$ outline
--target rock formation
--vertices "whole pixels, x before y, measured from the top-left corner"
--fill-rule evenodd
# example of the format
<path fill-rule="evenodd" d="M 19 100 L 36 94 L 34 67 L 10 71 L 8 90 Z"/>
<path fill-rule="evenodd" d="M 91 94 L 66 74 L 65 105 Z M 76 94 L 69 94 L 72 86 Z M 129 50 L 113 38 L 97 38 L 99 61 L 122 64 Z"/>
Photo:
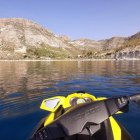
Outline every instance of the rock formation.
<path fill-rule="evenodd" d="M 96 41 L 88 39 L 84 39 L 72 40 L 66 36 L 65 35 L 61 36 L 56 35 L 38 24 L 33 22 L 32 21 L 20 18 L 4 18 L 0 19 L 0 59 L 49 59 L 54 58 L 52 59 L 77 58 L 107 58 L 112 59 L 140 58 L 140 32 L 132 36 L 128 37 L 113 37 L 109 39 L 102 40 Z"/>
<path fill-rule="evenodd" d="M 3 59 L 14 59 L 31 58 L 37 58 L 44 57 L 53 58 L 74 57 L 74 53 L 71 53 L 71 51 L 77 52 L 77 50 L 73 46 L 68 44 L 68 42 L 63 39 L 62 39 L 46 29 L 39 25 L 31 21 L 23 19 L 13 18 L 11 19 L 0 19 L 0 58 Z"/>

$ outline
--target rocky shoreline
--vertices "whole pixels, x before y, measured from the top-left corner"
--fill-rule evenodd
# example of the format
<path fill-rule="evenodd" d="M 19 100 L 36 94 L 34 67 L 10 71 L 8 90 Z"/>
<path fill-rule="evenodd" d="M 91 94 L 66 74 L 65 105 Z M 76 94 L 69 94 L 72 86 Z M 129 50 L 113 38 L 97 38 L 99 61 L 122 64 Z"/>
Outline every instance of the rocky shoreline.
<path fill-rule="evenodd" d="M 54 61 L 140 61 L 140 58 L 132 58 L 134 59 L 130 58 L 125 58 L 127 59 L 0 59 L 0 62 L 8 62 L 12 61 L 11 62 L 19 61 L 23 61 L 27 62 L 25 61 L 29 62 L 32 61 L 30 62 L 39 61 L 47 61 L 45 62 L 49 61 L 47 62 Z"/>

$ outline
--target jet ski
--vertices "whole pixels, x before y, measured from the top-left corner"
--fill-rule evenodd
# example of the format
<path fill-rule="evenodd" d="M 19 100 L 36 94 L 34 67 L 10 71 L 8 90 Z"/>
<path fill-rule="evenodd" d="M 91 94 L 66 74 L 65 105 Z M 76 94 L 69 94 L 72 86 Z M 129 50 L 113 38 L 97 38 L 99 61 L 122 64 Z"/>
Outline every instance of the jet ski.
<path fill-rule="evenodd" d="M 140 94 L 136 94 L 129 96 L 123 96 L 108 98 L 108 99 L 104 97 L 97 97 L 91 94 L 81 91 L 78 92 L 70 94 L 66 97 L 62 96 L 58 96 L 47 99 L 44 99 L 41 104 L 40 108 L 49 112 L 49 115 L 41 120 L 36 129 L 33 133 L 30 139 L 31 140 L 131 140 L 133 139 L 124 127 L 118 122 L 114 119 L 113 115 L 119 115 L 125 113 L 129 111 L 129 102 L 133 101 L 135 102 L 139 102 L 140 100 Z"/>

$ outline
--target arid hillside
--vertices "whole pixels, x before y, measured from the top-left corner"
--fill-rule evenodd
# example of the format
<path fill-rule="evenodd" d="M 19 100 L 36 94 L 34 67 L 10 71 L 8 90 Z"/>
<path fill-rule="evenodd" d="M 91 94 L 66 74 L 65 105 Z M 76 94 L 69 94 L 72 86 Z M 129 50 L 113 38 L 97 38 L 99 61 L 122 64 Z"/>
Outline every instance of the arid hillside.
<path fill-rule="evenodd" d="M 136 34 L 129 37 L 113 37 L 109 39 L 101 40 L 97 41 L 88 39 L 83 39 L 73 40 L 69 39 L 66 35 L 60 36 L 55 34 L 38 24 L 32 21 L 20 18 L 3 18 L 1 19 L 0 20 L 0 59 L 72 59 L 76 58 L 80 59 L 84 58 L 97 59 L 117 59 L 136 58 L 140 58 L 140 32 L 136 33 Z"/>

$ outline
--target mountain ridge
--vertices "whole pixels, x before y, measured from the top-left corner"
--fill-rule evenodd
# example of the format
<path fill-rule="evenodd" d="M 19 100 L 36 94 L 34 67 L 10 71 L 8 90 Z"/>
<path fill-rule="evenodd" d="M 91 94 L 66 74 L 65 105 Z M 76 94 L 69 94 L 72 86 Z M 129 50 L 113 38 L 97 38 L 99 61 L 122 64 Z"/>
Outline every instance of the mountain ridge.
<path fill-rule="evenodd" d="M 100 40 L 97 41 L 89 39 L 83 38 L 75 40 L 72 40 L 68 37 L 64 35 L 63 36 L 55 34 L 37 23 L 33 22 L 33 21 L 22 18 L 1 18 L 0 21 L 0 59 L 67 59 L 83 58 L 104 59 L 115 59 L 136 58 L 140 58 L 140 32 L 128 37 L 113 37 L 108 39 Z"/>

